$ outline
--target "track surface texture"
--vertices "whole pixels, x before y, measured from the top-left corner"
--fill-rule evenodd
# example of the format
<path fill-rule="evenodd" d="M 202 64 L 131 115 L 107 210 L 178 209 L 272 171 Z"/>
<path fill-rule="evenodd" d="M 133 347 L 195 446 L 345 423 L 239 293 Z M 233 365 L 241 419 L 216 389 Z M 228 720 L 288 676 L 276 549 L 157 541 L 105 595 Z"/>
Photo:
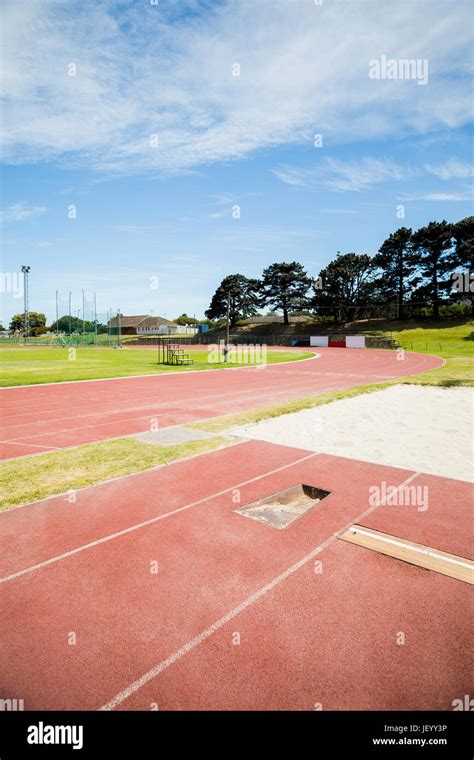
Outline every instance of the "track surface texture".
<path fill-rule="evenodd" d="M 469 585 L 340 540 L 337 536 L 353 523 L 469 558 L 472 487 L 467 483 L 256 441 L 244 441 L 234 446 L 80 490 L 72 504 L 69 495 L 57 496 L 0 514 L 0 574 L 2 662 L 0 676 L 0 698 L 25 699 L 25 709 L 226 710 L 230 709 L 345 710 L 452 710 L 452 701 L 470 692 Z M 332 493 L 283 531 L 241 515 L 235 509 L 301 482 Z M 369 505 L 369 487 L 384 482 L 404 489 L 409 485 L 428 486 L 429 506 L 425 512 L 414 506 Z"/>
<path fill-rule="evenodd" d="M 356 350 L 337 348 L 322 348 L 315 358 L 294 362 L 255 367 L 145 376 L 93 381 L 84 381 L 1 389 L 0 394 L 1 421 L 0 430 L 0 459 L 7 459 L 144 432 L 157 427 L 165 427 L 280 403 L 302 397 L 423 372 L 438 368 L 444 361 L 434 356 L 405 352 L 401 361 L 398 352 L 386 350 Z"/>

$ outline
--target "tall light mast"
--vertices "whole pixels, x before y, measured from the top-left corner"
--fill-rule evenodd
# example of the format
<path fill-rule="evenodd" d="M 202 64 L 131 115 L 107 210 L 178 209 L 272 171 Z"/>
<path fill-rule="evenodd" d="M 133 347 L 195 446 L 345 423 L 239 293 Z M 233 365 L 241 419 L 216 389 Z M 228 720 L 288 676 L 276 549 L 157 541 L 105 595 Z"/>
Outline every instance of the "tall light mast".
<path fill-rule="evenodd" d="M 29 311 L 29 278 L 30 266 L 22 265 L 21 268 L 24 278 L 24 336 L 25 344 L 29 339 L 30 326 Z"/>

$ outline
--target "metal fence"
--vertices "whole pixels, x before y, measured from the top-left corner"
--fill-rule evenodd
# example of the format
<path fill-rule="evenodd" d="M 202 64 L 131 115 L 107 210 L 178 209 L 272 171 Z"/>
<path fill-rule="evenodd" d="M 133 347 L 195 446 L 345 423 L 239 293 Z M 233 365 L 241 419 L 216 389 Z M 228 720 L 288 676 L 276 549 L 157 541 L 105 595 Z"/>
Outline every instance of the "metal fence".
<path fill-rule="evenodd" d="M 26 341 L 23 334 L 0 333 L 0 346 L 7 347 L 22 346 L 26 345 L 31 346 L 43 347 L 52 346 L 92 346 L 103 347 L 120 345 L 121 341 L 120 336 L 116 331 L 114 334 L 104 333 L 78 333 L 73 332 L 70 334 L 60 332 L 56 333 L 43 334 L 38 336 L 30 336 Z"/>
<path fill-rule="evenodd" d="M 234 345 L 268 345 L 287 347 L 310 347 L 310 335 L 306 333 L 286 335 L 249 333 L 242 333 L 234 334 L 230 333 L 229 342 Z M 173 341 L 182 345 L 212 345 L 226 342 L 226 334 L 204 333 L 191 336 L 174 336 Z M 365 334 L 366 346 L 370 348 L 383 348 L 392 349 L 398 347 L 398 342 L 393 337 Z M 147 337 L 137 336 L 127 341 L 128 345 L 141 346 L 158 346 L 160 342 L 160 336 L 151 336 Z M 348 332 L 340 333 L 331 333 L 325 332 L 331 340 L 343 339 L 346 335 L 361 334 Z"/>

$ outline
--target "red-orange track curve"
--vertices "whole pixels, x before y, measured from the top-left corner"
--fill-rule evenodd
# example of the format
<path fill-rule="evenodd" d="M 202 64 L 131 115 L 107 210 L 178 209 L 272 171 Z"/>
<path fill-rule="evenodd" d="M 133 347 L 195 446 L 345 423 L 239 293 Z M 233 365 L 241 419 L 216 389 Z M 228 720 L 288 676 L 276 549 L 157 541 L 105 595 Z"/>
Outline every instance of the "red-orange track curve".
<path fill-rule="evenodd" d="M 269 365 L 265 367 L 162 374 L 104 380 L 82 381 L 7 388 L 0 390 L 1 423 L 0 428 L 0 459 L 8 459 L 148 431 L 152 427 L 166 427 L 279 403 L 302 397 L 424 372 L 442 366 L 443 360 L 434 356 L 406 352 L 402 355 L 386 350 L 322 349 L 316 358 L 294 362 Z"/>

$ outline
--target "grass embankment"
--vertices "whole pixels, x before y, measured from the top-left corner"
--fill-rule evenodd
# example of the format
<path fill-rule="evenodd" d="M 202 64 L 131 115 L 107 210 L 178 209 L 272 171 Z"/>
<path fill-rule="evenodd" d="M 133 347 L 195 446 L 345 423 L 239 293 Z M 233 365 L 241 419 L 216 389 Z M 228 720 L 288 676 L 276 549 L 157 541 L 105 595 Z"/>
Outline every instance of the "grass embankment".
<path fill-rule="evenodd" d="M 0 512 L 15 506 L 44 498 L 48 496 L 82 488 L 105 480 L 144 470 L 219 448 L 229 443 L 227 439 L 218 436 L 171 446 L 162 446 L 147 444 L 132 438 L 126 438 L 80 446 L 75 448 L 0 463 Z"/>
<path fill-rule="evenodd" d="M 219 369 L 233 367 L 252 366 L 260 362 L 253 360 L 250 352 L 249 361 L 233 362 L 213 361 L 213 354 L 207 350 L 189 350 L 189 354 L 193 361 L 193 365 L 158 365 L 157 351 L 148 349 L 119 349 L 95 347 L 81 347 L 74 349 L 67 347 L 50 347 L 46 348 L 19 347 L 0 349 L 1 386 L 13 386 L 53 382 L 107 378 L 201 370 Z M 266 360 L 268 364 L 292 361 L 313 356 L 310 352 L 278 351 L 268 350 Z"/>
<path fill-rule="evenodd" d="M 400 325 L 393 335 L 406 350 L 437 355 L 445 359 L 446 363 L 443 367 L 423 374 L 403 379 L 404 383 L 414 383 L 426 385 L 441 385 L 445 386 L 466 385 L 474 385 L 474 322 L 470 321 L 459 324 L 438 326 L 439 324 L 416 327 L 409 323 Z"/>
<path fill-rule="evenodd" d="M 286 403 L 189 424 L 188 427 L 214 433 L 228 430 L 238 426 L 255 423 L 267 419 L 329 403 L 334 401 L 380 390 L 391 385 L 400 384 L 410 384 L 429 385 L 449 387 L 474 385 L 474 322 L 465 322 L 453 325 L 444 323 L 428 324 L 422 327 L 413 327 L 413 323 L 395 323 L 398 329 L 390 331 L 381 324 L 377 330 L 380 335 L 393 335 L 406 350 L 435 354 L 446 360 L 445 366 L 419 375 L 408 376 L 388 381 L 335 391 L 294 400 Z M 363 326 L 359 326 L 359 332 L 364 333 Z M 373 322 L 369 332 L 374 333 Z M 386 323 L 392 327 L 394 323 Z"/>

